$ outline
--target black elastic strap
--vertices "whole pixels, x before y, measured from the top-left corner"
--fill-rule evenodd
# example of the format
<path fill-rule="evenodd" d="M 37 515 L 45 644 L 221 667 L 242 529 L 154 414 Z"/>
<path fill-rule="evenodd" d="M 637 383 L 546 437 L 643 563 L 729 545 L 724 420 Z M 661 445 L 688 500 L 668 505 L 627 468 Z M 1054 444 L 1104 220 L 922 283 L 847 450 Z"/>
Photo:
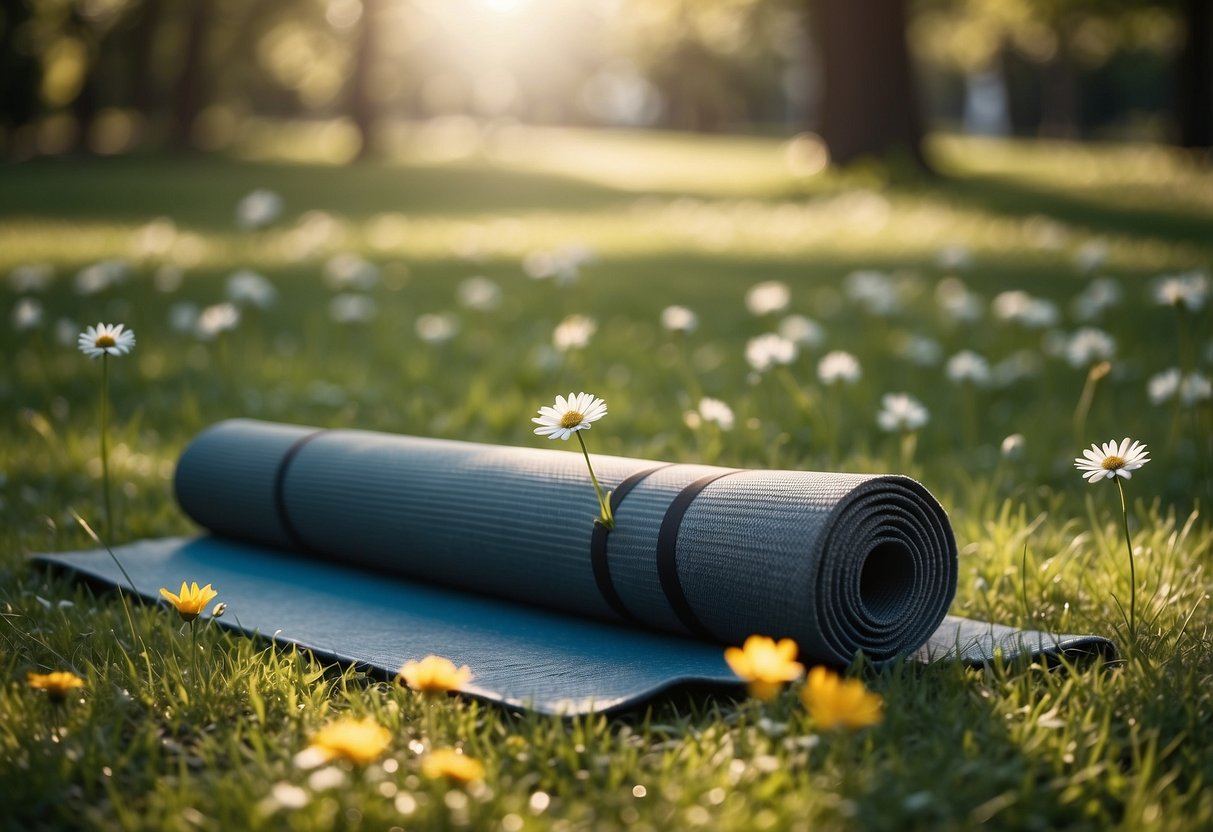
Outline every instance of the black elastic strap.
<path fill-rule="evenodd" d="M 679 578 L 677 564 L 677 545 L 682 519 L 696 496 L 711 483 L 734 472 L 730 470 L 706 475 L 683 488 L 670 504 L 665 514 L 659 531 L 656 552 L 656 565 L 662 587 L 668 602 L 682 624 L 695 635 L 708 640 L 718 640 L 700 620 L 689 604 Z"/>
<path fill-rule="evenodd" d="M 601 595 L 614 612 L 622 618 L 634 624 L 640 623 L 636 617 L 624 604 L 614 584 L 610 571 L 607 544 L 610 530 L 599 522 L 595 522 L 591 540 L 591 563 L 594 577 Z M 618 484 L 609 496 L 609 504 L 613 516 L 624 498 L 634 487 L 654 472 L 670 466 L 668 464 L 641 470 L 630 475 Z"/>
<path fill-rule="evenodd" d="M 307 551 L 309 548 L 301 537 L 291 521 L 286 506 L 284 492 L 287 473 L 289 468 L 297 455 L 309 442 L 327 431 L 322 429 L 300 437 L 285 452 L 279 463 L 275 474 L 273 490 L 273 500 L 275 509 L 280 526 L 292 544 L 299 550 Z"/>

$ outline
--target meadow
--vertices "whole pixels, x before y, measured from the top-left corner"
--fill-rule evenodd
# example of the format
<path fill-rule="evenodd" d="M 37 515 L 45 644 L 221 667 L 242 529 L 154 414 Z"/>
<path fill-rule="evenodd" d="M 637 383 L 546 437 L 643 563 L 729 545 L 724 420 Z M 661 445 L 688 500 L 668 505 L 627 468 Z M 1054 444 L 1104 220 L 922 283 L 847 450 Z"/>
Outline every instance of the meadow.
<path fill-rule="evenodd" d="M 1213 412 L 1208 379 L 1213 373 L 1213 172 L 1159 146 L 1050 144 L 937 137 L 932 144 L 942 176 L 894 182 L 878 167 L 815 173 L 811 146 L 770 139 L 512 129 L 407 134 L 398 160 L 350 167 L 329 164 L 323 130 L 269 127 L 227 156 L 41 160 L 0 168 L 0 303 L 10 318 L 0 335 L 0 813 L 12 829 L 795 829 L 1206 829 L 1213 825 L 1213 521 Z M 196 531 L 171 497 L 177 454 L 201 428 L 229 416 L 543 447 L 529 419 L 558 393 L 590 390 L 611 407 L 589 435 L 592 452 L 733 466 L 913 474 L 949 511 L 961 553 L 954 613 L 1016 626 L 1113 637 L 1124 659 L 1061 666 L 855 665 L 849 670 L 884 699 L 884 721 L 861 731 L 822 730 L 801 706 L 798 681 L 768 704 L 737 690 L 684 690 L 620 717 L 541 718 L 457 697 L 438 699 L 198 622 L 196 655 L 175 611 L 135 604 L 28 564 L 27 554 L 94 547 L 78 516 L 102 529 L 100 366 L 76 350 L 77 335 L 96 322 L 123 323 L 137 333 L 134 351 L 108 360 L 114 543 Z M 1124 483 L 1136 566 L 1136 636 L 1124 613 L 1132 590 L 1117 487 L 1084 481 L 1073 460 L 1092 443 L 1128 437 L 1148 443 L 1152 459 Z M 392 739 L 373 763 L 301 768 L 296 758 L 322 726 L 345 715 L 374 717 Z M 427 776 L 424 760 L 436 748 L 456 748 L 485 766 L 481 777 Z M 85 682 L 58 705 L 26 683 L 28 671 L 72 670 Z M 926 412 L 882 426 L 887 394 L 907 393 Z"/>

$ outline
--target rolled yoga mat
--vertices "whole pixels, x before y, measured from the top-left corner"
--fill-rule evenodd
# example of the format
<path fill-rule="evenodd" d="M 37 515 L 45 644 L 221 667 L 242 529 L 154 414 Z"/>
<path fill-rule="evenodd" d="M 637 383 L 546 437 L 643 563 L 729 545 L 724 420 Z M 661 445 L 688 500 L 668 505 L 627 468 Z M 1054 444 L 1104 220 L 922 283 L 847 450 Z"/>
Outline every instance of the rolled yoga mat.
<path fill-rule="evenodd" d="M 179 504 L 212 536 L 142 542 L 114 549 L 140 594 L 154 599 L 160 586 L 175 588 L 183 580 L 213 583 L 230 610 L 221 623 L 394 674 L 404 661 L 434 652 L 473 668 L 471 695 L 546 712 L 574 713 L 623 707 L 679 682 L 737 682 L 723 661 L 721 645 L 740 643 L 753 632 L 796 639 L 804 662 L 845 665 L 861 653 L 876 664 L 906 657 L 984 662 L 996 654 L 1115 653 L 1110 643 L 1094 636 L 1053 636 L 945 616 L 956 587 L 957 549 L 945 511 L 923 486 L 908 477 L 736 469 L 595 456 L 595 472 L 611 496 L 617 526 L 610 532 L 594 521 L 599 507 L 580 453 L 233 420 L 208 428 L 185 449 L 174 478 Z M 43 556 L 44 560 L 120 586 L 127 582 L 105 551 Z"/>

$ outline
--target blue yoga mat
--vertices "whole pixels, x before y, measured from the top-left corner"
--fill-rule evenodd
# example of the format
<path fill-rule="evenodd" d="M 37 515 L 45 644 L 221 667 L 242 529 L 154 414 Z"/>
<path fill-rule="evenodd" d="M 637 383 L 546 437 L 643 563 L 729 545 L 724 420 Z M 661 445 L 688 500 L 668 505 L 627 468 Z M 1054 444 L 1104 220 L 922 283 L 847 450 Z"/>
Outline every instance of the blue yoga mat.
<path fill-rule="evenodd" d="M 174 480 L 180 505 L 208 535 L 137 542 L 113 549 L 135 584 L 130 586 L 105 550 L 39 556 L 48 562 L 155 599 L 161 586 L 175 588 L 182 580 L 212 583 L 229 609 L 221 624 L 393 674 L 405 661 L 436 653 L 473 668 L 472 696 L 540 712 L 572 714 L 628 707 L 678 683 L 737 684 L 723 660 L 723 645 L 738 644 L 753 633 L 797 639 L 804 662 L 845 665 L 861 653 L 878 664 L 906 657 L 979 663 L 991 658 L 1116 652 L 1104 638 L 1022 631 L 945 615 L 956 584 L 956 546 L 945 512 L 925 488 L 907 477 L 732 469 L 595 456 L 595 471 L 612 494 L 617 526 L 610 533 L 593 522 L 599 510 L 580 453 L 231 420 L 204 431 L 185 449 Z"/>

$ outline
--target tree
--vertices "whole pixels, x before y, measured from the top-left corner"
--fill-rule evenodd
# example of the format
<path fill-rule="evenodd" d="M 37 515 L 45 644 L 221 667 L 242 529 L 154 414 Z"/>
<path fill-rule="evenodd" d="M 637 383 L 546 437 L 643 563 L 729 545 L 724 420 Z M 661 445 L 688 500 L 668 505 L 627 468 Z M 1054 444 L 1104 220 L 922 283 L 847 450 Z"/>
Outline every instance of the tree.
<path fill-rule="evenodd" d="M 182 59 L 182 67 L 176 86 L 173 107 L 172 145 L 178 149 L 188 149 L 194 146 L 193 130 L 198 116 L 206 104 L 207 95 L 206 80 L 207 69 L 206 60 L 209 44 L 209 30 L 214 11 L 214 0 L 192 0 L 187 11 L 184 53 Z"/>
<path fill-rule="evenodd" d="M 361 17 L 353 57 L 353 66 L 348 82 L 346 104 L 348 114 L 359 131 L 361 144 L 357 159 L 362 160 L 373 157 L 378 151 L 375 129 L 378 118 L 379 103 L 373 88 L 373 73 L 378 57 L 378 29 L 380 22 L 380 0 L 363 0 Z"/>
<path fill-rule="evenodd" d="M 1183 14 L 1186 26 L 1185 40 L 1178 64 L 1178 83 L 1176 109 L 1180 145 L 1189 148 L 1213 148 L 1213 4 L 1206 0 L 1183 0 Z"/>
<path fill-rule="evenodd" d="M 923 130 L 916 87 L 906 39 L 907 17 L 906 0 L 810 0 L 810 24 L 815 35 L 822 61 L 824 87 L 820 110 L 819 131 L 835 163 L 845 164 L 862 157 L 908 160 L 920 168 L 929 169 L 922 150 Z"/>

